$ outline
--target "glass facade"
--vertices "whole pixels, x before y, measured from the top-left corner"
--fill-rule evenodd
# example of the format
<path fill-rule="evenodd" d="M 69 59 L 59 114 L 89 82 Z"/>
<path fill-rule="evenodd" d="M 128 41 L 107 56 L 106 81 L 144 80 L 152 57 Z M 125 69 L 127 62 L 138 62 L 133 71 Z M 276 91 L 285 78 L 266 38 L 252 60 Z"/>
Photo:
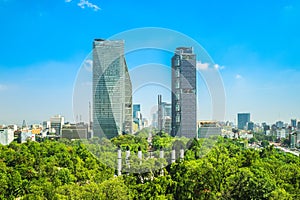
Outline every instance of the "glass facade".
<path fill-rule="evenodd" d="M 238 121 L 238 129 L 244 130 L 248 122 L 250 122 L 250 113 L 238 113 L 238 117 L 237 115 Z"/>
<path fill-rule="evenodd" d="M 111 138 L 124 133 L 132 133 L 132 87 L 124 55 L 124 41 L 119 40 L 113 41 L 98 39 L 93 41 L 93 120 L 93 126 L 94 136 Z"/>
<path fill-rule="evenodd" d="M 195 138 L 197 135 L 197 118 L 196 113 L 197 109 L 196 94 L 196 56 L 193 51 L 193 47 L 180 47 L 176 48 L 174 56 L 172 58 L 172 136 L 184 136 L 188 138 Z"/>

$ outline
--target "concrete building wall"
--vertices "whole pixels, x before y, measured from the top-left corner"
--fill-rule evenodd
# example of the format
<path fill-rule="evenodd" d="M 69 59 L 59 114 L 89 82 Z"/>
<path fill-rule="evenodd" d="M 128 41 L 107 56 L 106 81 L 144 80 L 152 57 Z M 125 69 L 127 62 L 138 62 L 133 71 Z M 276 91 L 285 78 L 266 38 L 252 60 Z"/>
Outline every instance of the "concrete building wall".
<path fill-rule="evenodd" d="M 5 145 L 7 145 L 11 143 L 14 139 L 14 131 L 11 129 L 0 129 L 0 144 Z"/>

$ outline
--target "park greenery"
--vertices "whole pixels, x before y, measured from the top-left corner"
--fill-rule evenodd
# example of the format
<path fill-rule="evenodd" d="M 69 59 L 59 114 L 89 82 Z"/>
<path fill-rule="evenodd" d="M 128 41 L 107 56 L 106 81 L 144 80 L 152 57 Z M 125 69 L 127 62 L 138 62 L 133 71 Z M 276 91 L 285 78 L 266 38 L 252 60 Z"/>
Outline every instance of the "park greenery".
<path fill-rule="evenodd" d="M 64 140 L 55 141 L 47 140 L 39 143 L 30 141 L 20 144 L 14 142 L 7 146 L 0 146 L 0 199 L 125 199 L 239 199 L 267 199 L 271 200 L 280 199 L 300 199 L 300 160 L 297 156 L 279 151 L 271 145 L 259 149 L 247 148 L 247 142 L 241 139 L 232 140 L 224 138 L 194 139 L 189 140 L 171 137 L 163 133 L 153 134 L 152 145 L 147 142 L 147 134 L 140 133 L 136 135 L 123 135 L 110 140 L 94 138 L 88 141 L 78 140 L 74 141 Z M 116 149 L 128 150 L 127 145 L 134 156 L 139 149 L 146 153 L 151 148 L 155 149 L 185 147 L 185 158 L 163 168 L 159 170 L 151 169 L 155 162 L 164 162 L 149 159 L 140 165 L 150 169 L 144 173 L 124 173 L 120 176 L 115 176 Z M 112 156 L 111 165 L 103 164 L 102 156 Z"/>

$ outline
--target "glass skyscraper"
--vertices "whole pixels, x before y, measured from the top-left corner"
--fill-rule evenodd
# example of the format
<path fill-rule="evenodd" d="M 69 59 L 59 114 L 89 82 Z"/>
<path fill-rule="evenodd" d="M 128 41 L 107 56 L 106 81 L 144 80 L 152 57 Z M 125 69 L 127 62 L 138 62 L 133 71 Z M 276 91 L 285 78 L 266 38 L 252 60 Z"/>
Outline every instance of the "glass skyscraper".
<path fill-rule="evenodd" d="M 197 135 L 197 119 L 196 112 L 197 108 L 196 95 L 196 55 L 195 55 L 192 47 L 177 47 L 174 55 L 172 58 L 172 124 L 172 136 L 184 136 L 188 138 L 195 138 Z"/>
<path fill-rule="evenodd" d="M 250 113 L 238 113 L 238 129 L 244 130 L 246 125 L 247 125 L 248 122 L 250 122 Z"/>
<path fill-rule="evenodd" d="M 116 40 L 112 41 L 100 39 L 95 39 L 93 43 L 93 126 L 94 136 L 111 138 L 121 134 L 132 132 L 132 87 L 124 55 L 124 41 L 120 40 Z"/>

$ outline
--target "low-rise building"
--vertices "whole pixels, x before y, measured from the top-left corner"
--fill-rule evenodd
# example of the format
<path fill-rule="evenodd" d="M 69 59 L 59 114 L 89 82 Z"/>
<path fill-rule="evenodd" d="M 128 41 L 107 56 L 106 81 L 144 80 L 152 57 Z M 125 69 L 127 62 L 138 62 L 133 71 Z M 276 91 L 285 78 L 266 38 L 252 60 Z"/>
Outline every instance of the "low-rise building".
<path fill-rule="evenodd" d="M 23 129 L 20 134 L 19 142 L 22 143 L 26 142 L 28 140 L 35 141 L 35 134 L 33 134 L 31 130 L 25 129 Z"/>
<path fill-rule="evenodd" d="M 198 138 L 208 138 L 212 136 L 220 136 L 222 132 L 221 133 L 221 128 L 217 123 L 216 121 L 199 121 L 197 122 L 198 134 Z"/>
<path fill-rule="evenodd" d="M 80 123 L 76 124 L 67 124 L 62 127 L 62 138 L 73 139 L 87 139 L 89 138 L 88 133 L 88 124 Z"/>
<path fill-rule="evenodd" d="M 0 130 L 0 144 L 5 145 L 7 145 L 11 143 L 14 139 L 14 131 L 13 129 L 3 128 L 1 129 Z"/>
<path fill-rule="evenodd" d="M 277 129 L 276 132 L 276 137 L 281 139 L 282 138 L 286 138 L 286 129 Z"/>

